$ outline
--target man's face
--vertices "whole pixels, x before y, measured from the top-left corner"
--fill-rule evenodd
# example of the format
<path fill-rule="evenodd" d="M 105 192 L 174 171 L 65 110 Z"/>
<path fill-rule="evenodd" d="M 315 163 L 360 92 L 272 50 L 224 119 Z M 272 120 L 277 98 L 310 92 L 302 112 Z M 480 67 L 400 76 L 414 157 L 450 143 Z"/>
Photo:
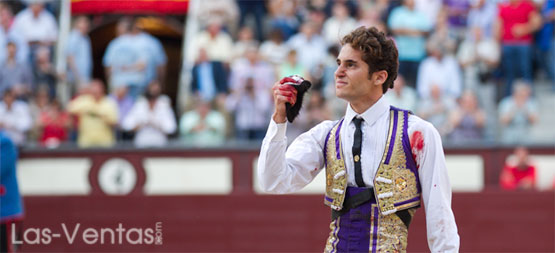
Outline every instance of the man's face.
<path fill-rule="evenodd" d="M 352 102 L 362 98 L 368 97 L 371 93 L 372 84 L 369 78 L 369 65 L 362 60 L 362 53 L 358 50 L 353 49 L 350 44 L 346 44 L 341 50 L 337 58 L 338 67 L 335 73 L 335 84 L 337 97 L 344 99 L 350 102 Z"/>

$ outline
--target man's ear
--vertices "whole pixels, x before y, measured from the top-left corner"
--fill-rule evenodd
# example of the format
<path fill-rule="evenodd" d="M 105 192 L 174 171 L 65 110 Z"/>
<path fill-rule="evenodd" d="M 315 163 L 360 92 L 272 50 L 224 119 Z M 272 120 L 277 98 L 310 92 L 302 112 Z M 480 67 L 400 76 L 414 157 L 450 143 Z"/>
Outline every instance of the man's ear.
<path fill-rule="evenodd" d="M 379 70 L 381 71 L 377 71 L 372 74 L 372 80 L 374 85 L 381 86 L 384 84 L 388 77 L 388 74 L 386 70 Z"/>

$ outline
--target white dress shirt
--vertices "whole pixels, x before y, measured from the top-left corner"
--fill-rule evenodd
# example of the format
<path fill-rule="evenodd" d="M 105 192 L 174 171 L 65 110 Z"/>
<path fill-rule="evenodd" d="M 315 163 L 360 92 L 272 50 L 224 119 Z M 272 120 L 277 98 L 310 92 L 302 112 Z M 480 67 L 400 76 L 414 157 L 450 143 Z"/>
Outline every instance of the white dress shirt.
<path fill-rule="evenodd" d="M 337 121 L 325 121 L 297 137 L 287 149 L 286 130 L 286 123 L 278 124 L 272 120 L 262 144 L 258 165 L 258 176 L 262 188 L 266 191 L 274 193 L 290 193 L 300 190 L 314 179 L 324 166 L 324 148 L 326 136 Z M 455 221 L 451 208 L 451 188 L 447 172 L 441 139 L 436 129 L 429 123 L 413 115 L 409 115 L 408 132 L 410 137 L 416 130 L 421 132 L 424 142 L 421 150 L 412 149 L 416 159 L 422 191 L 423 205 L 426 209 L 427 234 L 429 247 L 432 252 L 458 252 L 459 246 L 459 238 Z M 352 150 L 355 127 L 351 120 L 356 116 L 363 117 L 362 130 L 363 139 L 361 157 L 363 179 L 367 187 L 372 187 L 374 176 L 384 153 L 390 118 L 389 110 L 390 106 L 386 99 L 381 99 L 366 111 L 359 115 L 348 105 L 340 134 L 348 177 L 348 185 L 356 187 Z"/>

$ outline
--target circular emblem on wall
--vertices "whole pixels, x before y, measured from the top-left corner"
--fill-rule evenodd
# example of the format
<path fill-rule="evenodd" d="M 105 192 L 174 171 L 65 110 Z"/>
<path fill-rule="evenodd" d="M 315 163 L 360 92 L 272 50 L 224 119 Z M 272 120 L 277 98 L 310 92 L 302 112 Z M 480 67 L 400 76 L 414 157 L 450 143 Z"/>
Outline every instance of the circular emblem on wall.
<path fill-rule="evenodd" d="M 98 176 L 99 183 L 101 190 L 105 193 L 109 195 L 127 195 L 134 189 L 137 182 L 137 173 L 135 169 L 132 164 L 128 161 L 124 159 L 120 158 L 113 158 L 106 161 L 100 168 Z"/>

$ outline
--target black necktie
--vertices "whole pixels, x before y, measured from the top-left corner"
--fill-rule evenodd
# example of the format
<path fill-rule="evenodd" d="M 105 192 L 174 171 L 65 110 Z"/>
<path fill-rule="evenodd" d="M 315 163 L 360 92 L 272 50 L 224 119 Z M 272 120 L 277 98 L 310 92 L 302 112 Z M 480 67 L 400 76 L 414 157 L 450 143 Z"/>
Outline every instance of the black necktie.
<path fill-rule="evenodd" d="M 354 135 L 354 140 L 352 150 L 354 160 L 355 170 L 355 178 L 356 184 L 360 187 L 365 187 L 364 181 L 363 180 L 361 170 L 361 163 L 360 159 L 361 149 L 362 135 L 361 124 L 363 120 L 362 118 L 358 118 L 356 116 L 353 120 L 354 124 L 355 124 L 356 128 Z"/>

